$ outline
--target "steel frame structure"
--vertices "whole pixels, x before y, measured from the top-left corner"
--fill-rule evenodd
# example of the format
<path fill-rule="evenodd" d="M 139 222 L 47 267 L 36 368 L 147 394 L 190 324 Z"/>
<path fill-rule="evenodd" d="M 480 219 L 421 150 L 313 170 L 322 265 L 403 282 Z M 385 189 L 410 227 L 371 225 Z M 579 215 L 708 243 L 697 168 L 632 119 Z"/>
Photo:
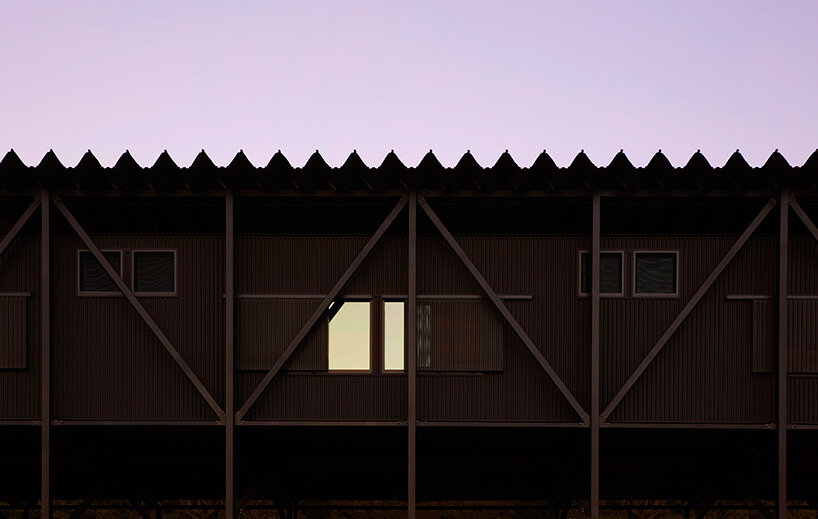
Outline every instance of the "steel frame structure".
<path fill-rule="evenodd" d="M 793 210 L 817 242 L 818 229 L 798 202 L 797 197 L 814 194 L 784 189 L 771 197 L 771 192 L 743 193 L 738 196 L 769 199 L 663 333 L 611 401 L 600 412 L 600 251 L 603 200 L 607 197 L 628 198 L 708 196 L 718 198 L 727 194 L 651 193 L 622 193 L 599 190 L 591 194 L 592 221 L 591 236 L 592 247 L 591 318 L 589 329 L 591 337 L 591 406 L 589 412 L 584 409 L 461 247 L 427 201 L 441 195 L 414 191 L 380 193 L 346 193 L 342 196 L 399 197 L 399 201 L 293 339 L 282 355 L 239 409 L 234 409 L 235 275 L 235 198 L 267 196 L 271 194 L 227 190 L 220 193 L 197 193 L 193 196 L 223 197 L 225 212 L 225 365 L 226 385 L 224 410 L 217 402 L 117 272 L 105 261 L 100 250 L 64 203 L 63 199 L 86 196 L 118 198 L 120 193 L 60 192 L 56 195 L 45 189 L 33 194 L 33 199 L 0 243 L 0 256 L 4 253 L 23 227 L 39 208 L 41 216 L 40 242 L 41 330 L 41 418 L 38 422 L 41 432 L 41 517 L 51 517 L 51 430 L 53 425 L 105 425 L 105 420 L 64 423 L 51 418 L 50 258 L 51 236 L 51 206 L 55 206 L 115 283 L 117 287 L 216 415 L 212 422 L 173 422 L 177 425 L 217 424 L 225 428 L 225 509 L 227 519 L 234 519 L 237 509 L 235 491 L 235 427 L 240 426 L 273 425 L 323 425 L 323 422 L 281 422 L 247 421 L 245 416 L 333 300 L 341 291 L 403 209 L 408 206 L 408 283 L 407 318 L 410 323 L 417 319 L 417 208 L 421 208 L 492 303 L 576 413 L 579 419 L 576 423 L 519 423 L 493 424 L 454 422 L 421 423 L 417 417 L 417 374 L 414 326 L 408 327 L 407 372 L 408 396 L 406 421 L 386 422 L 331 422 L 336 425 L 407 427 L 408 434 L 407 455 L 407 513 L 414 518 L 417 508 L 416 427 L 445 426 L 472 427 L 507 426 L 544 428 L 569 427 L 590 428 L 590 514 L 593 519 L 599 518 L 599 437 L 601 428 L 743 428 L 739 425 L 687 424 L 620 424 L 607 420 L 777 203 L 779 207 L 778 258 L 777 420 L 775 424 L 746 427 L 776 429 L 778 489 L 775 516 L 784 519 L 787 513 L 787 430 L 796 426 L 787 422 L 788 257 L 789 209 Z M 587 193 L 480 193 L 480 198 L 587 197 Z M 94 498 L 87 497 L 76 510 L 90 508 Z M 165 197 L 192 196 L 186 193 L 161 193 Z M 312 192 L 309 196 L 338 196 Z M 446 193 L 446 197 L 471 196 Z M 140 196 L 156 196 L 156 193 L 144 193 Z"/>

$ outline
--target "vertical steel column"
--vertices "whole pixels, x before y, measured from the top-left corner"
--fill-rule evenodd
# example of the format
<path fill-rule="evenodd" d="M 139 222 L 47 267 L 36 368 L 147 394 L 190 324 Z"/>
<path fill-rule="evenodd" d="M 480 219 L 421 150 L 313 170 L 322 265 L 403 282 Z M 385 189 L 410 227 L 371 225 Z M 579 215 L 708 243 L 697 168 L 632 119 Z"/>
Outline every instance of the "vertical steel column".
<path fill-rule="evenodd" d="M 227 190 L 225 197 L 225 329 L 225 503 L 226 519 L 233 519 L 235 512 L 235 467 L 234 450 L 235 446 L 234 437 L 235 422 L 234 399 L 234 268 L 234 200 L 233 191 Z"/>
<path fill-rule="evenodd" d="M 593 197 L 592 220 L 592 255 L 591 298 L 592 304 L 591 327 L 591 395 L 590 424 L 591 436 L 590 455 L 590 499 L 591 519 L 599 519 L 599 446 L 600 412 L 599 390 L 600 378 L 600 281 L 601 209 L 601 198 L 599 192 L 594 192 Z"/>
<path fill-rule="evenodd" d="M 789 234 L 788 221 L 790 202 L 789 190 L 785 187 L 781 192 L 780 204 L 779 259 L 778 324 L 778 358 L 777 381 L 777 415 L 778 463 L 777 475 L 778 479 L 777 514 L 779 519 L 786 519 L 787 481 L 787 390 L 788 356 L 788 238 Z"/>
<path fill-rule="evenodd" d="M 51 519 L 50 459 L 51 401 L 50 396 L 50 362 L 51 358 L 50 335 L 50 198 L 48 191 L 44 189 L 41 193 L 41 259 L 40 297 L 41 307 L 40 311 L 41 329 L 41 519 Z"/>
<path fill-rule="evenodd" d="M 408 429 L 408 493 L 407 497 L 408 517 L 414 519 L 416 514 L 416 460 L 417 384 L 417 342 L 416 338 L 417 326 L 417 287 L 416 278 L 417 212 L 417 194 L 415 190 L 410 190 L 408 204 L 408 261 L 407 336 L 407 365 L 408 387 L 407 423 Z"/>

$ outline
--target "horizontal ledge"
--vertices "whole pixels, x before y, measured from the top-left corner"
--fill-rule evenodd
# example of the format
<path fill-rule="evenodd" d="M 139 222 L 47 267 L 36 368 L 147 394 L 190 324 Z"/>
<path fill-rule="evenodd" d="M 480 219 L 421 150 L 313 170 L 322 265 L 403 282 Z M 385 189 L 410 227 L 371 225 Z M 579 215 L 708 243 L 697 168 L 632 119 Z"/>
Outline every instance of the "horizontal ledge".
<path fill-rule="evenodd" d="M 759 424 L 743 423 L 698 423 L 670 422 L 640 423 L 616 422 L 605 422 L 601 424 L 601 428 L 611 428 L 626 429 L 630 428 L 637 429 L 717 429 L 746 429 L 767 430 L 776 428 L 776 424 L 772 423 Z"/>
<path fill-rule="evenodd" d="M 378 426 L 391 427 L 407 426 L 407 421 L 352 421 L 348 420 L 342 421 L 325 421 L 327 420 L 319 421 L 302 420 L 298 421 L 280 420 L 240 420 L 236 422 L 236 426 L 322 426 L 326 427 L 335 426 L 359 426 L 374 427 Z"/>
<path fill-rule="evenodd" d="M 0 293 L 0 297 L 31 297 L 32 293 L 20 292 L 3 292 L 5 293 Z"/>
<path fill-rule="evenodd" d="M 417 421 L 418 427 L 464 427 L 475 428 L 486 427 L 490 428 L 494 427 L 503 428 L 586 428 L 589 426 L 579 422 L 526 422 L 504 421 Z"/>
<path fill-rule="evenodd" d="M 726 300 L 772 300 L 777 299 L 777 296 L 767 295 L 725 295 Z M 818 295 L 790 295 L 786 298 L 789 300 L 818 300 Z"/>
<path fill-rule="evenodd" d="M 52 419 L 52 426 L 220 426 L 224 425 L 224 421 L 214 420 L 209 421 L 197 420 L 100 420 L 74 420 Z"/>
<path fill-rule="evenodd" d="M 239 294 L 235 296 L 238 299 L 258 300 L 281 299 L 312 299 L 321 300 L 325 298 L 326 294 Z M 443 295 L 418 295 L 417 299 L 485 299 L 485 296 L 473 294 L 463 295 L 441 294 Z M 500 299 L 511 300 L 533 300 L 533 295 L 499 295 Z M 338 297 L 341 299 L 373 299 L 375 296 L 367 294 L 349 294 Z M 385 300 L 392 299 L 405 299 L 409 297 L 405 294 L 389 294 L 387 295 L 377 296 Z M 222 298 L 227 296 L 223 293 Z"/>

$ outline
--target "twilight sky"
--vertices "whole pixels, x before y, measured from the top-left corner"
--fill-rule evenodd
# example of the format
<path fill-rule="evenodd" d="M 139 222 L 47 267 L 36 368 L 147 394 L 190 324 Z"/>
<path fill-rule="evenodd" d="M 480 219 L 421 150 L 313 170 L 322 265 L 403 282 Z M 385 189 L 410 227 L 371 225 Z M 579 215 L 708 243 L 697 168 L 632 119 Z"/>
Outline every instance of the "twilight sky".
<path fill-rule="evenodd" d="M 572 2 L 390 1 L 227 1 L 189 0 L 124 2 L 105 0 L 4 2 L 0 10 L 0 156 L 13 147 L 27 164 L 36 164 L 50 147 L 71 167 L 89 147 L 104 165 L 111 165 L 127 147 L 141 165 L 151 165 L 164 148 L 185 167 L 203 147 L 217 165 L 226 165 L 241 147 L 256 165 L 264 165 L 278 148 L 298 167 L 317 149 L 335 167 L 355 148 L 367 164 L 377 166 L 391 148 L 408 165 L 415 165 L 430 147 L 444 164 L 451 167 L 468 148 L 482 165 L 491 165 L 506 148 L 521 166 L 528 166 L 543 148 L 564 167 L 583 148 L 597 165 L 606 165 L 621 147 L 635 165 L 644 165 L 660 147 L 675 165 L 683 165 L 699 147 L 717 167 L 738 147 L 751 165 L 761 165 L 777 147 L 793 165 L 801 165 L 818 146 L 818 2 L 807 0 L 773 2 L 768 0 Z"/>

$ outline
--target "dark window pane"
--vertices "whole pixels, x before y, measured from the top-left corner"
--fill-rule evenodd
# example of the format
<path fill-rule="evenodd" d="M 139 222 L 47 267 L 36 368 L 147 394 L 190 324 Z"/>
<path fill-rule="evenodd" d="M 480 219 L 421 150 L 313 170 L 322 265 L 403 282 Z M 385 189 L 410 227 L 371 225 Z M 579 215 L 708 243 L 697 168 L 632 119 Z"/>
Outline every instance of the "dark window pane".
<path fill-rule="evenodd" d="M 116 285 L 90 251 L 80 251 L 80 257 L 79 288 L 81 292 L 118 292 Z M 119 251 L 104 251 L 102 254 L 115 271 L 121 274 L 120 265 L 121 256 Z"/>
<path fill-rule="evenodd" d="M 622 282 L 621 269 L 622 257 L 621 253 L 615 252 L 602 252 L 600 255 L 600 292 L 606 294 L 617 294 L 622 293 Z M 584 253 L 581 256 L 582 279 L 581 280 L 581 293 L 586 294 L 591 294 L 591 253 Z"/>
<path fill-rule="evenodd" d="M 676 292 L 676 253 L 636 253 L 636 285 L 635 289 L 636 293 L 645 293 L 672 294 Z"/>
<path fill-rule="evenodd" d="M 135 292 L 149 293 L 172 293 L 175 291 L 174 252 L 134 252 L 134 288 Z"/>

